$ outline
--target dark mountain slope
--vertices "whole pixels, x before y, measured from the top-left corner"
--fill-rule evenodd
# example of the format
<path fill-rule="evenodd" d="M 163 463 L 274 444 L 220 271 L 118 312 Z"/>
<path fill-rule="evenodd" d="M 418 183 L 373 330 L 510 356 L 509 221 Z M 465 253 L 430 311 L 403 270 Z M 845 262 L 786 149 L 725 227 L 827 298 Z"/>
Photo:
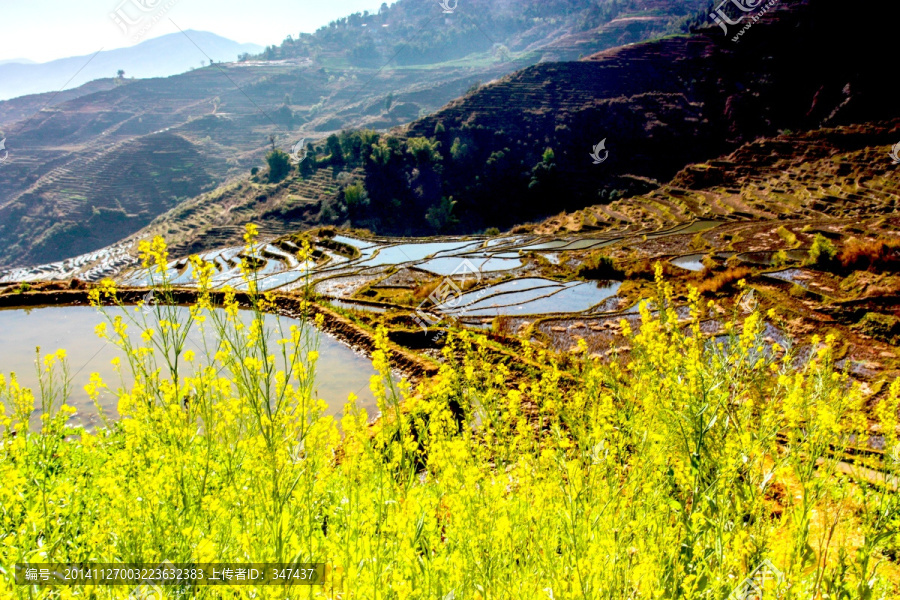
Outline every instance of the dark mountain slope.
<path fill-rule="evenodd" d="M 716 157 L 745 142 L 786 129 L 806 129 L 889 118 L 898 115 L 891 79 L 886 77 L 879 58 L 891 53 L 890 18 L 875 22 L 834 0 L 808 0 L 787 5 L 766 15 L 737 42 L 724 38 L 720 28 L 710 25 L 691 37 L 676 37 L 604 52 L 578 63 L 538 64 L 500 80 L 409 126 L 400 138 L 432 136 L 440 143 L 440 186 L 428 189 L 425 198 L 409 185 L 417 166 L 401 146 L 394 164 L 366 167 L 370 209 L 358 222 L 384 233 L 426 232 L 432 227 L 424 215 L 444 197 L 455 199 L 456 230 L 472 231 L 495 225 L 500 227 L 648 189 L 656 181 L 666 181 L 687 164 Z M 610 158 L 596 166 L 589 155 L 595 144 L 605 139 Z M 399 200 L 405 219 L 401 223 L 386 217 L 395 212 Z M 895 17 L 895 6 L 886 8 Z M 543 160 L 548 147 L 554 151 Z"/>
<path fill-rule="evenodd" d="M 896 217 L 900 199 L 900 171 L 892 162 L 890 151 L 900 138 L 900 117 L 892 120 L 784 134 L 747 143 L 728 154 L 706 162 L 687 166 L 668 183 L 649 193 L 554 216 L 533 228 L 535 232 L 548 234 L 561 232 L 617 230 L 648 231 L 664 229 L 693 220 L 739 222 L 804 220 L 858 226 L 866 219 L 884 222 L 883 217 Z"/>

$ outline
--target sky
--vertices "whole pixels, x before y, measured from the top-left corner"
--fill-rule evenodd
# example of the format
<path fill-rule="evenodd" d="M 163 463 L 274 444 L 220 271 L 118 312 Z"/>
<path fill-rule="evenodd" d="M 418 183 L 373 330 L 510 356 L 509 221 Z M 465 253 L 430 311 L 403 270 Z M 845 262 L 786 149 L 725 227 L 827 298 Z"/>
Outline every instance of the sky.
<path fill-rule="evenodd" d="M 175 25 L 184 30 L 208 31 L 241 43 L 255 43 L 263 46 L 281 43 L 288 34 L 296 36 L 301 32 L 311 32 L 337 18 L 364 11 L 377 12 L 384 0 L 0 0 L 0 61 L 23 58 L 38 62 L 91 54 L 101 49 L 109 50 L 133 45 L 140 41 L 179 31 Z M 156 22 L 135 42 L 135 26 L 126 33 L 113 19 L 114 13 L 137 24 L 142 32 L 145 24 Z"/>

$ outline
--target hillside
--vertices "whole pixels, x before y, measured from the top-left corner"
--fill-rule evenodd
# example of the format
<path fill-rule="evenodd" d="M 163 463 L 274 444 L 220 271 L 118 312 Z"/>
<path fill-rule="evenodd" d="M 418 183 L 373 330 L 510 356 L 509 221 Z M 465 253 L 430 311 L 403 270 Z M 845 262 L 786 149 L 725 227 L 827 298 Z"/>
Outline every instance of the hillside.
<path fill-rule="evenodd" d="M 113 243 L 125 234 L 136 232 L 159 215 L 183 201 L 246 174 L 267 152 L 271 135 L 285 151 L 300 139 L 317 140 L 343 128 L 364 127 L 383 129 L 399 126 L 441 107 L 481 81 L 490 81 L 544 59 L 543 47 L 549 47 L 548 56 L 568 56 L 656 35 L 676 26 L 699 2 L 682 0 L 673 4 L 644 0 L 611 3 L 610 10 L 599 11 L 566 3 L 543 4 L 533 0 L 516 9 L 501 3 L 480 5 L 481 13 L 460 11 L 444 16 L 438 6 L 402 0 L 382 14 L 377 37 L 387 58 L 359 63 L 341 39 L 360 36 L 368 24 L 349 19 L 303 38 L 303 51 L 290 38 L 282 46 L 236 63 L 218 64 L 167 78 L 119 81 L 113 89 L 100 89 L 45 108 L 43 95 L 0 105 L 10 158 L 0 170 L 0 236 L 6 243 L 0 250 L 0 266 L 18 266 L 56 260 Z M 152 182 L 122 183 L 120 174 L 143 168 L 153 137 L 164 133 L 173 147 L 165 159 L 151 155 L 151 162 L 160 168 Z M 414 60 L 402 56 L 420 46 L 411 37 L 428 41 L 429 53 Z M 627 9 L 650 11 L 654 18 L 623 23 Z M 490 44 L 468 44 L 460 36 L 462 31 L 475 31 Z M 498 30 L 502 14 L 520 15 Z M 99 166 L 119 164 L 113 178 Z"/>
<path fill-rule="evenodd" d="M 407 127 L 403 136 L 434 136 L 444 154 L 442 188 L 424 203 L 433 205 L 443 197 L 454 197 L 460 231 L 473 231 L 492 226 L 505 227 L 539 216 L 645 191 L 659 181 L 666 181 L 687 164 L 711 159 L 757 137 L 775 135 L 780 131 L 867 122 L 896 116 L 890 84 L 873 57 L 890 51 L 878 24 L 855 22 L 832 0 L 797 2 L 769 13 L 737 44 L 723 37 L 719 27 L 703 27 L 697 35 L 671 38 L 602 52 L 578 63 L 538 64 L 490 85 Z M 592 147 L 605 139 L 609 159 L 596 166 L 589 157 Z M 475 181 L 470 177 L 474 164 L 492 166 Z M 543 157 L 547 147 L 554 151 L 549 161 Z M 838 37 L 845 39 L 839 48 L 832 43 Z M 465 150 L 453 156 L 453 145 Z"/>
<path fill-rule="evenodd" d="M 861 219 L 878 219 L 896 213 L 900 200 L 900 173 L 890 159 L 891 148 L 900 138 L 900 119 L 881 122 L 784 134 L 747 143 L 730 154 L 703 163 L 690 165 L 676 174 L 672 181 L 649 193 L 552 217 L 534 227 L 535 232 L 545 234 L 561 232 L 614 230 L 625 227 L 635 230 L 662 229 L 697 219 L 736 222 L 759 220 L 781 221 L 800 218 L 835 222 L 859 228 Z"/>
<path fill-rule="evenodd" d="M 754 140 L 788 130 L 806 130 L 882 120 L 897 116 L 888 81 L 871 57 L 887 51 L 887 36 L 874 35 L 882 25 L 846 29 L 854 17 L 842 14 L 833 0 L 809 1 L 788 5 L 765 15 L 739 44 L 725 38 L 717 26 L 704 26 L 691 36 L 676 36 L 601 52 L 581 61 L 535 64 L 467 93 L 435 113 L 385 135 L 373 137 L 364 150 L 345 146 L 342 153 L 354 172 L 342 162 L 332 165 L 329 150 L 321 148 L 314 165 L 327 170 L 334 185 L 344 188 L 362 177 L 366 193 L 361 202 L 348 202 L 341 188 L 331 195 L 325 211 L 320 203 L 298 220 L 282 219 L 283 225 L 343 224 L 389 235 L 419 235 L 480 232 L 492 227 L 505 228 L 554 214 L 648 193 L 692 163 L 706 163 Z M 295 200 L 264 189 L 266 211 L 262 224 L 277 232 L 279 207 Z M 595 165 L 590 150 L 604 139 L 609 159 Z M 261 192 L 251 180 L 240 204 L 250 206 Z M 180 240 L 186 242 L 191 228 L 201 224 L 179 220 Z M 621 201 L 611 213 L 621 215 L 629 212 L 630 201 Z M 215 218 L 233 227 L 243 223 L 226 210 L 227 218 Z M 836 48 L 831 41 L 842 34 L 849 45 Z M 303 186 L 301 173 L 294 173 L 294 185 Z M 877 144 L 887 144 L 890 133 L 880 136 Z M 246 215 L 259 221 L 263 214 L 255 211 Z"/>
<path fill-rule="evenodd" d="M 58 92 L 49 92 L 24 96 L 0 102 L 0 130 L 6 126 L 30 117 L 36 112 L 45 108 L 50 108 L 81 97 L 87 95 L 110 90 L 123 82 L 113 77 L 97 79 L 75 88 L 71 88 Z"/>

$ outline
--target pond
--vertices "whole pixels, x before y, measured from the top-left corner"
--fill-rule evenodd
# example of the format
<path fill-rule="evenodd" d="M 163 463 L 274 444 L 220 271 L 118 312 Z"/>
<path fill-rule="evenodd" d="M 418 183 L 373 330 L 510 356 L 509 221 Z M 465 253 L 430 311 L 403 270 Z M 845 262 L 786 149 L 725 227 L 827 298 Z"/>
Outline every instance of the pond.
<path fill-rule="evenodd" d="M 677 257 L 670 260 L 670 263 L 676 266 L 687 270 L 696 272 L 703 271 L 705 267 L 702 261 L 705 255 L 703 254 L 694 254 L 690 255 Z"/>
<path fill-rule="evenodd" d="M 69 403 L 79 411 L 74 420 L 87 426 L 96 425 L 100 422 L 93 404 L 84 390 L 92 372 L 98 372 L 109 387 L 115 389 L 121 385 L 110 361 L 117 356 L 128 369 L 122 351 L 111 343 L 97 337 L 93 328 L 105 320 L 94 307 L 72 306 L 0 310 L 0 371 L 8 378 L 10 372 L 15 372 L 21 386 L 33 388 L 37 397 L 38 383 L 35 367 L 35 348 L 40 346 L 43 357 L 63 348 L 67 353 L 72 386 Z M 340 415 L 349 394 L 357 394 L 360 405 L 373 417 L 377 412 L 369 386 L 370 378 L 375 372 L 370 360 L 325 333 L 319 332 L 319 356 L 316 369 L 316 389 L 319 397 L 328 403 L 328 414 Z M 198 364 L 203 353 L 203 337 L 197 329 L 190 334 L 187 347 L 198 355 Z M 100 403 L 109 417 L 116 417 L 117 400 L 110 392 L 100 396 Z M 265 321 L 267 331 L 277 327 L 277 316 L 267 315 Z M 286 330 L 292 325 L 301 325 L 297 320 L 281 317 L 281 323 Z M 209 332 L 206 336 L 207 345 L 214 346 L 216 341 Z M 245 322 L 250 323 L 250 313 L 242 311 Z M 273 353 L 278 349 L 273 340 L 271 345 Z M 119 308 L 109 308 L 110 314 L 118 312 Z M 130 387 L 131 381 L 126 379 L 126 385 Z M 128 331 L 136 329 L 133 324 Z"/>
<path fill-rule="evenodd" d="M 490 288 L 469 293 L 461 297 L 458 306 L 453 308 L 452 312 L 459 317 L 483 317 L 501 315 L 531 315 L 561 313 L 577 313 L 586 311 L 600 304 L 617 293 L 621 283 L 617 282 L 598 283 L 594 282 L 570 282 L 545 285 L 540 282 L 550 282 L 539 278 L 530 278 L 519 291 L 507 284 L 502 284 L 504 291 L 495 294 Z"/>

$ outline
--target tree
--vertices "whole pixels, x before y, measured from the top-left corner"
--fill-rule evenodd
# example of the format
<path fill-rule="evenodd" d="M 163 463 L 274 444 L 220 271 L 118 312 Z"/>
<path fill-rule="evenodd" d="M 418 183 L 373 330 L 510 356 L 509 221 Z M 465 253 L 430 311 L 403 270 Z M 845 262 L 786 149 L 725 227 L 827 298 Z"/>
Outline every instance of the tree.
<path fill-rule="evenodd" d="M 336 134 L 331 134 L 326 140 L 326 148 L 328 149 L 330 156 L 330 161 L 332 165 L 340 165 L 344 164 L 344 159 L 341 147 L 340 140 Z"/>
<path fill-rule="evenodd" d="M 544 164 L 549 165 L 553 164 L 555 159 L 555 154 L 552 148 L 548 147 L 543 154 L 542 159 Z"/>
<path fill-rule="evenodd" d="M 355 183 L 345 187 L 343 194 L 344 200 L 351 216 L 355 216 L 368 205 L 368 196 L 362 183 Z"/>
<path fill-rule="evenodd" d="M 306 158 L 298 164 L 298 170 L 301 177 L 307 179 L 314 175 L 317 169 L 315 149 L 312 144 L 308 144 Z"/>
<path fill-rule="evenodd" d="M 428 209 L 425 216 L 427 221 L 437 232 L 441 233 L 449 230 L 456 226 L 459 221 L 454 217 L 452 213 L 456 203 L 452 198 L 442 197 L 441 201 Z"/>
<path fill-rule="evenodd" d="M 290 158 L 288 154 L 279 149 L 275 149 L 268 153 L 266 158 L 269 168 L 269 181 L 273 183 L 280 181 L 291 171 Z"/>
<path fill-rule="evenodd" d="M 419 166 L 423 166 L 435 162 L 440 161 L 442 158 L 438 151 L 440 143 L 435 140 L 424 137 L 412 137 L 407 140 L 407 150 L 409 154 L 413 156 Z"/>
<path fill-rule="evenodd" d="M 117 72 L 117 78 L 120 79 L 124 79 L 125 71 L 121 69 L 120 68 Z"/>
<path fill-rule="evenodd" d="M 402 154 L 402 150 L 400 147 L 400 142 L 395 136 L 387 136 L 387 137 L 379 139 L 377 143 L 372 144 L 372 151 L 370 157 L 371 161 L 377 165 L 383 167 L 387 167 L 397 160 Z"/>
<path fill-rule="evenodd" d="M 378 136 L 377 132 L 370 130 L 356 130 L 352 131 L 342 131 L 339 136 L 345 164 L 352 167 L 361 165 L 370 152 L 372 144 L 378 140 Z"/>
<path fill-rule="evenodd" d="M 385 112 L 389 112 L 390 111 L 394 101 L 394 96 L 393 92 L 390 92 L 385 99 Z"/>
<path fill-rule="evenodd" d="M 463 160 L 469 155 L 469 146 L 461 141 L 459 137 L 456 137 L 453 142 L 450 152 L 451 156 L 454 161 L 458 161 Z"/>
<path fill-rule="evenodd" d="M 552 190 L 556 182 L 556 174 L 555 153 L 551 148 L 547 148 L 543 154 L 542 161 L 533 167 L 531 180 L 529 184 L 529 189 L 536 193 L 545 194 Z"/>
<path fill-rule="evenodd" d="M 837 251 L 835 247 L 830 240 L 820 233 L 817 233 L 814 238 L 813 243 L 809 251 L 809 257 L 806 263 L 810 265 L 822 268 L 827 268 L 833 264 Z"/>

